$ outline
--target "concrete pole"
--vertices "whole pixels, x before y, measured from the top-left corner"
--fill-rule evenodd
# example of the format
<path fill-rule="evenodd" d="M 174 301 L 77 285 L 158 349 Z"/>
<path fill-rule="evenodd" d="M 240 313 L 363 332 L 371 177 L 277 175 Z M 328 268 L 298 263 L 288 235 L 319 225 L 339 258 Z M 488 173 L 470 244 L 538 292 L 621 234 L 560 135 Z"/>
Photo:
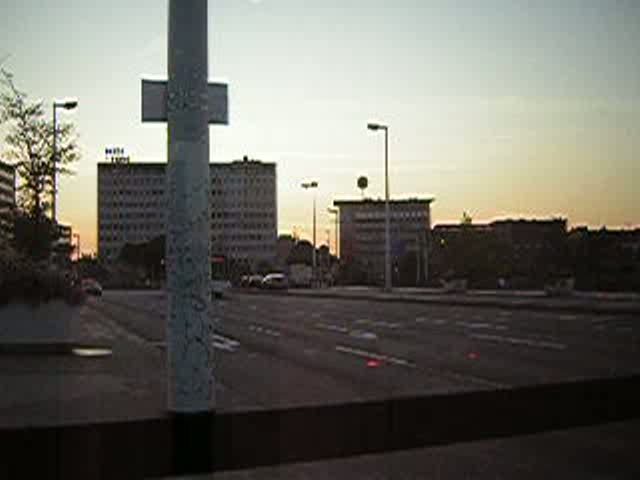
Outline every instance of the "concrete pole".
<path fill-rule="evenodd" d="M 168 79 L 167 115 L 168 125 L 168 159 L 167 178 L 168 212 L 166 253 L 168 312 L 167 333 L 168 367 L 168 409 L 174 416 L 174 473 L 211 471 L 213 463 L 213 422 L 215 407 L 214 354 L 212 337 L 213 325 L 211 316 L 210 213 L 210 194 L 208 84 L 208 0 L 169 0 Z"/>

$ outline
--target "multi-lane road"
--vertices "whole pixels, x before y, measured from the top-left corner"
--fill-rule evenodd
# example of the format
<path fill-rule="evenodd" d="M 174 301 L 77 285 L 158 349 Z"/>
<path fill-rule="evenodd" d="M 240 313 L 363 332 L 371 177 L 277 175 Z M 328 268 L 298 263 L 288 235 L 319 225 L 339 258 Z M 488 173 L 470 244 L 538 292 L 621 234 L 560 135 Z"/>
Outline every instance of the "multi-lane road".
<path fill-rule="evenodd" d="M 214 303 L 217 395 L 217 411 L 244 418 L 247 410 L 270 410 L 298 406 L 317 406 L 412 396 L 477 391 L 500 392 L 511 387 L 640 374 L 640 325 L 636 314 L 593 314 L 584 312 L 524 309 L 506 301 L 503 308 L 396 301 L 373 301 L 235 292 L 229 298 Z M 166 412 L 166 296 L 161 292 L 106 292 L 102 298 L 91 298 L 68 323 L 71 340 L 112 348 L 112 356 L 96 358 L 59 355 L 1 355 L 0 360 L 0 428 L 42 425 L 91 424 L 95 422 L 125 422 L 162 417 Z M 221 478 L 381 478 L 640 478 L 640 459 L 636 452 L 640 434 L 640 420 L 614 423 L 506 438 L 478 437 L 481 441 L 450 444 L 446 446 L 217 474 Z M 282 440 L 276 436 L 269 448 L 277 450 L 288 438 L 284 431 Z M 487 421 L 501 423 L 501 410 Z M 467 425 L 453 420 L 450 425 L 465 429 Z M 418 427 L 429 430 L 434 423 L 426 422 Z M 531 409 L 544 410 L 545 406 L 532 404 Z M 545 404 L 553 410 L 554 397 Z"/>
<path fill-rule="evenodd" d="M 499 388 L 640 373 L 640 326 L 634 315 L 611 315 L 491 308 L 476 308 L 408 303 L 404 304 L 342 299 L 319 299 L 274 295 L 235 293 L 230 298 L 215 303 L 217 367 L 219 409 L 269 408 L 345 402 L 403 396 Z M 107 292 L 92 305 L 102 314 L 131 334 L 138 341 L 162 351 L 165 346 L 165 296 L 160 293 Z"/>

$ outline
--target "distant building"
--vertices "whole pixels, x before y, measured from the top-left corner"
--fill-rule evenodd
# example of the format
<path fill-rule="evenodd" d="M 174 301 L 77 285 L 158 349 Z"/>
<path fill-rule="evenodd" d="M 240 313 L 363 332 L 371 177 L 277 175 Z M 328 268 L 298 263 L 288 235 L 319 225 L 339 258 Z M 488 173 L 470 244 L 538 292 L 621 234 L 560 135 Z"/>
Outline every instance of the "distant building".
<path fill-rule="evenodd" d="M 16 204 L 16 182 L 15 167 L 6 163 L 0 162 L 0 238 L 7 239 L 11 237 L 13 229 L 13 215 Z"/>
<path fill-rule="evenodd" d="M 577 288 L 587 290 L 640 291 L 640 228 L 620 230 L 603 228 L 591 230 L 586 227 L 579 227 L 571 230 L 568 235 L 570 252 L 574 265 L 574 272 Z"/>
<path fill-rule="evenodd" d="M 470 280 L 482 286 L 494 286 L 492 276 L 508 276 L 513 283 L 521 287 L 539 287 L 552 276 L 560 274 L 568 269 L 567 246 L 567 219 L 509 219 L 477 224 L 439 224 L 434 226 L 432 234 L 434 247 L 431 259 L 435 271 L 439 275 L 446 275 L 450 273 L 471 277 Z"/>
<path fill-rule="evenodd" d="M 385 247 L 385 200 L 365 199 L 361 200 L 337 200 L 332 203 L 339 209 L 341 263 L 356 263 L 366 270 L 367 280 L 380 282 L 384 275 Z M 432 198 L 411 198 L 390 200 L 390 224 L 391 252 L 394 268 L 397 272 L 403 259 L 409 257 L 414 259 L 411 263 L 419 270 L 414 274 L 422 279 L 426 278 L 426 247 L 431 226 L 431 208 Z"/>
<path fill-rule="evenodd" d="M 277 219 L 276 164 L 245 158 L 228 163 L 210 164 L 211 199 L 211 256 L 222 256 L 245 269 L 256 269 L 259 264 L 276 262 Z M 118 257 L 121 249 L 126 243 L 143 243 L 165 234 L 167 211 L 165 163 L 104 162 L 98 164 L 98 251 L 101 258 L 113 259 Z"/>

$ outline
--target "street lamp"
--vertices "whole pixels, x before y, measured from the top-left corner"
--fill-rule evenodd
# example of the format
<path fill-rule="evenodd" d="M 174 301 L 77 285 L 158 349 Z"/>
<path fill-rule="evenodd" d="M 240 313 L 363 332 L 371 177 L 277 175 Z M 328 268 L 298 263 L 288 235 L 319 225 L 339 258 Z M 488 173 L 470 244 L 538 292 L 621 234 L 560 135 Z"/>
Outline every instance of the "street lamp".
<path fill-rule="evenodd" d="M 335 215 L 335 220 L 334 233 L 335 239 L 334 243 L 335 245 L 334 249 L 336 258 L 338 258 L 338 218 L 339 210 L 335 208 L 328 208 L 327 210 L 330 215 Z"/>
<path fill-rule="evenodd" d="M 314 192 L 313 203 L 313 241 L 312 264 L 312 278 L 315 278 L 316 272 L 316 197 Z M 311 188 L 316 189 L 318 188 L 318 183 L 315 181 L 310 182 L 302 183 L 302 187 L 306 190 Z"/>
<path fill-rule="evenodd" d="M 390 218 L 389 195 L 388 155 L 388 127 L 389 126 L 375 123 L 368 123 L 367 128 L 373 131 L 384 130 L 385 134 L 385 285 L 384 287 L 385 291 L 390 292 L 392 288 L 391 274 L 390 243 Z"/>
<path fill-rule="evenodd" d="M 52 187 L 52 219 L 55 224 L 56 220 L 56 204 L 57 182 L 57 121 L 56 108 L 62 108 L 66 110 L 72 110 L 76 108 L 78 104 L 78 102 L 74 100 L 69 101 L 59 102 L 54 101 L 53 104 L 53 158 Z"/>

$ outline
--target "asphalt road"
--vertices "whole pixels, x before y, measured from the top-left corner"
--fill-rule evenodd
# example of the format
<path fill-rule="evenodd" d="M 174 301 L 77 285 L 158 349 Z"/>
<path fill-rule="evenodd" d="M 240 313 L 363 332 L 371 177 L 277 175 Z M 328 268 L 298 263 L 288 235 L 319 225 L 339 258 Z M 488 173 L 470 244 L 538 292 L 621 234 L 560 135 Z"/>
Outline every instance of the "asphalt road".
<path fill-rule="evenodd" d="M 232 298 L 216 302 L 212 314 L 216 320 L 217 398 L 219 412 L 350 402 L 408 395 L 466 391 L 636 373 L 640 371 L 640 327 L 634 315 L 602 315 L 538 312 L 527 310 L 321 299 L 272 295 L 233 294 Z M 159 292 L 105 292 L 104 297 L 92 299 L 81 309 L 76 337 L 89 343 L 111 345 L 114 355 L 103 359 L 87 359 L 61 356 L 1 356 L 0 361 L 0 425 L 17 426 L 151 418 L 164 414 L 166 401 L 165 342 L 165 296 Z M 497 479 L 502 478 L 640 478 L 640 458 L 636 452 L 640 434 L 639 420 L 583 428 L 390 453 L 238 471 L 216 473 L 215 479 L 302 478 L 388 479 L 457 478 Z"/>
<path fill-rule="evenodd" d="M 221 410 L 274 408 L 387 398 L 397 396 L 466 391 L 640 373 L 640 324 L 632 315 L 596 315 L 445 306 L 302 298 L 274 295 L 234 293 L 230 299 L 215 302 L 213 314 L 219 335 L 216 339 L 219 387 L 218 404 Z M 165 346 L 165 298 L 162 293 L 106 292 L 104 297 L 93 302 L 92 306 L 144 343 L 162 350 Z"/>

